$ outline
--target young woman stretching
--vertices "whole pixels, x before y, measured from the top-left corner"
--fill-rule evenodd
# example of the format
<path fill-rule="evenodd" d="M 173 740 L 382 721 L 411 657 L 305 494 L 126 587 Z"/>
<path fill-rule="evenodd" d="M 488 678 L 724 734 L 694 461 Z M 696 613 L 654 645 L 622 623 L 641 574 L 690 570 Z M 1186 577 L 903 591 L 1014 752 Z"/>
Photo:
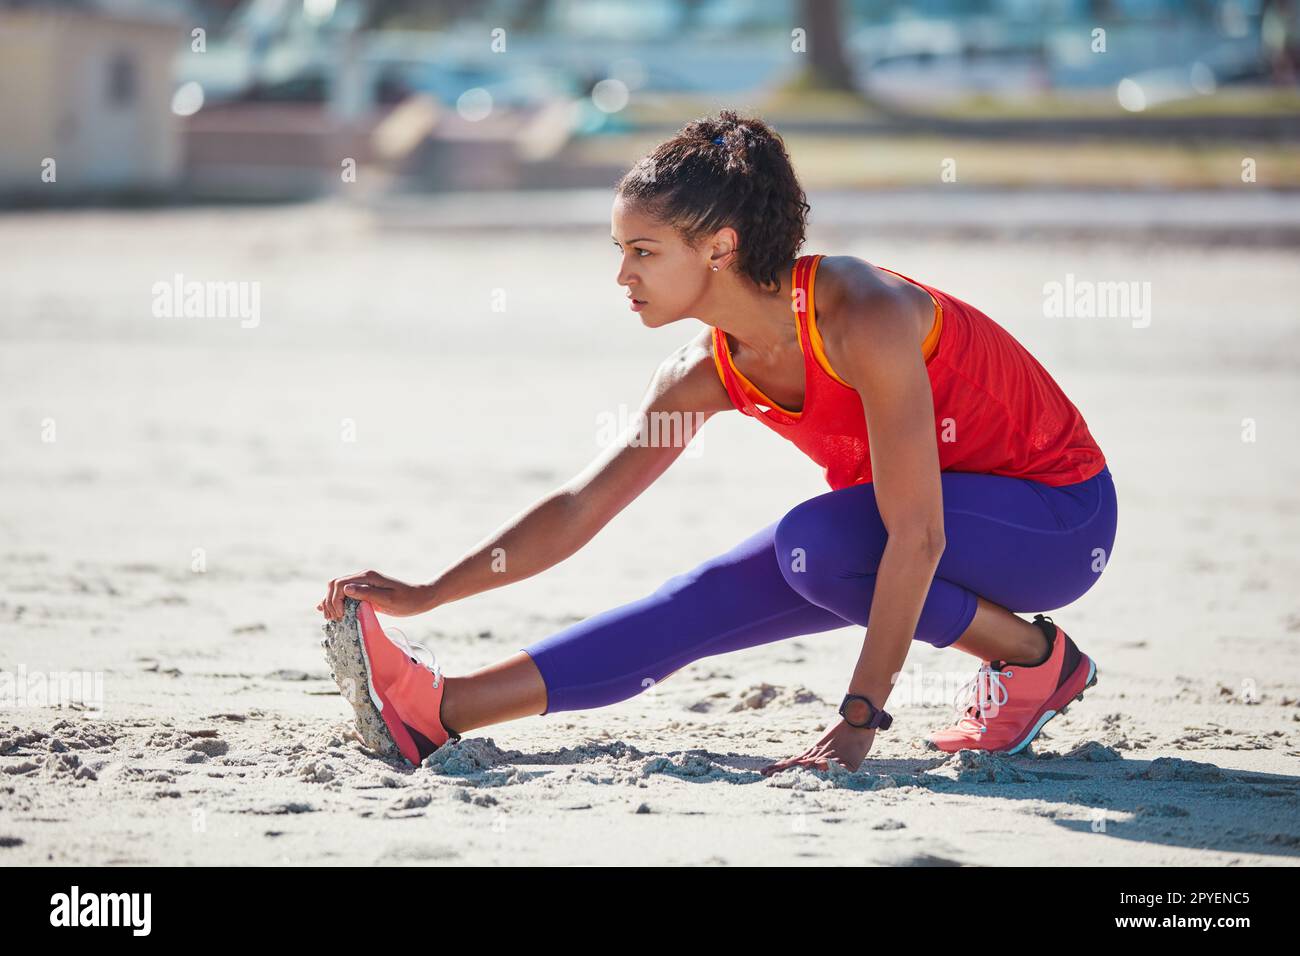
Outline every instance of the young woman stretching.
<path fill-rule="evenodd" d="M 1109 559 L 1116 529 L 1116 496 L 1105 460 L 1079 412 L 1046 371 L 1009 333 L 973 306 L 936 288 L 850 256 L 799 255 L 808 207 L 781 140 L 764 122 L 726 111 L 686 126 L 621 181 L 612 207 L 613 239 L 622 257 L 617 279 L 647 328 L 695 318 L 707 327 L 662 362 L 640 406 L 643 422 L 664 414 L 706 418 L 734 407 L 795 444 L 823 469 L 831 491 L 801 503 L 724 554 L 669 580 L 648 596 L 567 627 L 474 674 L 446 678 L 403 639 L 383 634 L 373 612 L 408 616 L 539 573 L 577 551 L 670 466 L 687 444 L 618 443 L 429 583 L 411 585 L 370 570 L 334 579 L 319 608 L 328 620 L 326 650 L 369 746 L 419 763 L 438 746 L 473 729 L 524 716 L 606 706 L 628 699 L 699 658 L 854 624 L 868 628 L 836 722 L 805 753 L 763 767 L 765 775 L 796 764 L 826 769 L 832 759 L 855 771 L 890 718 L 884 707 L 913 640 L 962 650 L 983 661 L 957 702 L 957 721 L 929 738 L 938 748 L 1017 752 L 1095 678 L 1095 665 L 1049 617 L 1015 615 L 1065 607 L 1090 589 Z M 507 572 L 493 569 L 498 547 L 509 556 Z"/>

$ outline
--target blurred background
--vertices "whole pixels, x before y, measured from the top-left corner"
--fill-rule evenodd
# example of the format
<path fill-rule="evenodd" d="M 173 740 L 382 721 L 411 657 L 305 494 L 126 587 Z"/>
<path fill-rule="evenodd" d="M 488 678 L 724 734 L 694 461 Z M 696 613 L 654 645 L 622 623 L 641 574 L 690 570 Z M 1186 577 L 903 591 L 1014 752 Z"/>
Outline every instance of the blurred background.
<path fill-rule="evenodd" d="M 932 183 L 935 140 L 961 141 L 964 182 L 997 185 L 1226 187 L 1240 181 L 1240 168 L 1225 158 L 1248 142 L 1266 183 L 1285 188 L 1298 182 L 1300 4 L 1292 0 L 952 0 L 752 3 L 723 0 L 492 0 L 485 2 L 390 0 L 3 0 L 0 4 L 0 89 L 4 89 L 0 191 L 10 202 L 282 200 L 333 194 L 606 188 L 635 156 L 693 116 L 727 103 L 748 105 L 787 134 L 807 188 L 878 188 Z M 46 189 L 33 172 L 47 156 L 59 159 L 59 189 Z M 340 155 L 367 166 L 354 191 L 339 176 Z"/>

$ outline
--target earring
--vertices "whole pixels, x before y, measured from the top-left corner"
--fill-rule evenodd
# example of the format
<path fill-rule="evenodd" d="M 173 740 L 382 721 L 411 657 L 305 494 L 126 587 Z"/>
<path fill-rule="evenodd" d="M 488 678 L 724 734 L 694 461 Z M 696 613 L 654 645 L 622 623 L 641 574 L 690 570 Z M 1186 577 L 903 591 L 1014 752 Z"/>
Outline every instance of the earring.
<path fill-rule="evenodd" d="M 712 271 L 716 272 L 718 271 L 718 267 L 715 265 L 711 267 L 712 269 Z"/>

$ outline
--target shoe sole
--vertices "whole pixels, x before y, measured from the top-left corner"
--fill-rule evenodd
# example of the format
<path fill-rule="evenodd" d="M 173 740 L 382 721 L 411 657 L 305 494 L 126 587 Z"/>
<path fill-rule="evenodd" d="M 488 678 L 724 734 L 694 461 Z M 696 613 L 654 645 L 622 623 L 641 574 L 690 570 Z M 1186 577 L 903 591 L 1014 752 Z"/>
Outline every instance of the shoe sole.
<path fill-rule="evenodd" d="M 367 747 L 384 757 L 399 756 L 416 766 L 420 763 L 410 755 L 418 754 L 418 750 L 383 694 L 372 683 L 370 662 L 356 612 L 360 603 L 352 598 L 344 598 L 344 616 L 340 620 L 327 622 L 324 626 L 325 636 L 321 642 L 333 676 L 343 697 L 353 706 L 357 730 Z M 398 722 L 395 728 L 387 715 L 391 715 Z"/>
<path fill-rule="evenodd" d="M 1087 678 L 1080 688 L 1077 681 L 1071 681 L 1056 694 L 1053 699 L 1060 700 L 1082 700 L 1085 690 L 1097 683 L 1097 670 L 1095 662 L 1087 656 L 1088 666 Z M 1059 710 L 1049 708 L 1040 716 L 1026 736 L 1013 746 L 1000 752 L 1011 754 L 1017 753 L 1029 744 L 1049 721 L 1058 714 L 1064 714 L 1068 709 L 1068 704 L 1061 706 Z M 1069 689 L 1070 684 L 1074 684 L 1074 690 Z"/>

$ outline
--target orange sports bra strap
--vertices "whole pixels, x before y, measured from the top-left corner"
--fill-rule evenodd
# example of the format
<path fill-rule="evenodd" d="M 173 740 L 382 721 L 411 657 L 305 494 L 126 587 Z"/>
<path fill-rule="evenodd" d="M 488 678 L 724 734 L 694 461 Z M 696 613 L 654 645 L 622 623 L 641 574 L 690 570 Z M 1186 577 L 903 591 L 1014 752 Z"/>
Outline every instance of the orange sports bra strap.
<path fill-rule="evenodd" d="M 715 327 L 713 331 L 713 356 L 715 365 L 725 390 L 733 404 L 737 409 L 748 414 L 746 407 L 747 402 L 739 386 L 729 374 L 726 366 L 730 361 L 729 349 L 725 337 L 725 333 L 719 328 Z M 727 356 L 724 362 L 724 352 Z"/>
<path fill-rule="evenodd" d="M 810 280 L 813 274 L 816 261 L 820 259 L 820 255 L 805 255 L 796 260 L 791 284 L 792 307 L 799 315 L 806 315 L 809 306 Z"/>

